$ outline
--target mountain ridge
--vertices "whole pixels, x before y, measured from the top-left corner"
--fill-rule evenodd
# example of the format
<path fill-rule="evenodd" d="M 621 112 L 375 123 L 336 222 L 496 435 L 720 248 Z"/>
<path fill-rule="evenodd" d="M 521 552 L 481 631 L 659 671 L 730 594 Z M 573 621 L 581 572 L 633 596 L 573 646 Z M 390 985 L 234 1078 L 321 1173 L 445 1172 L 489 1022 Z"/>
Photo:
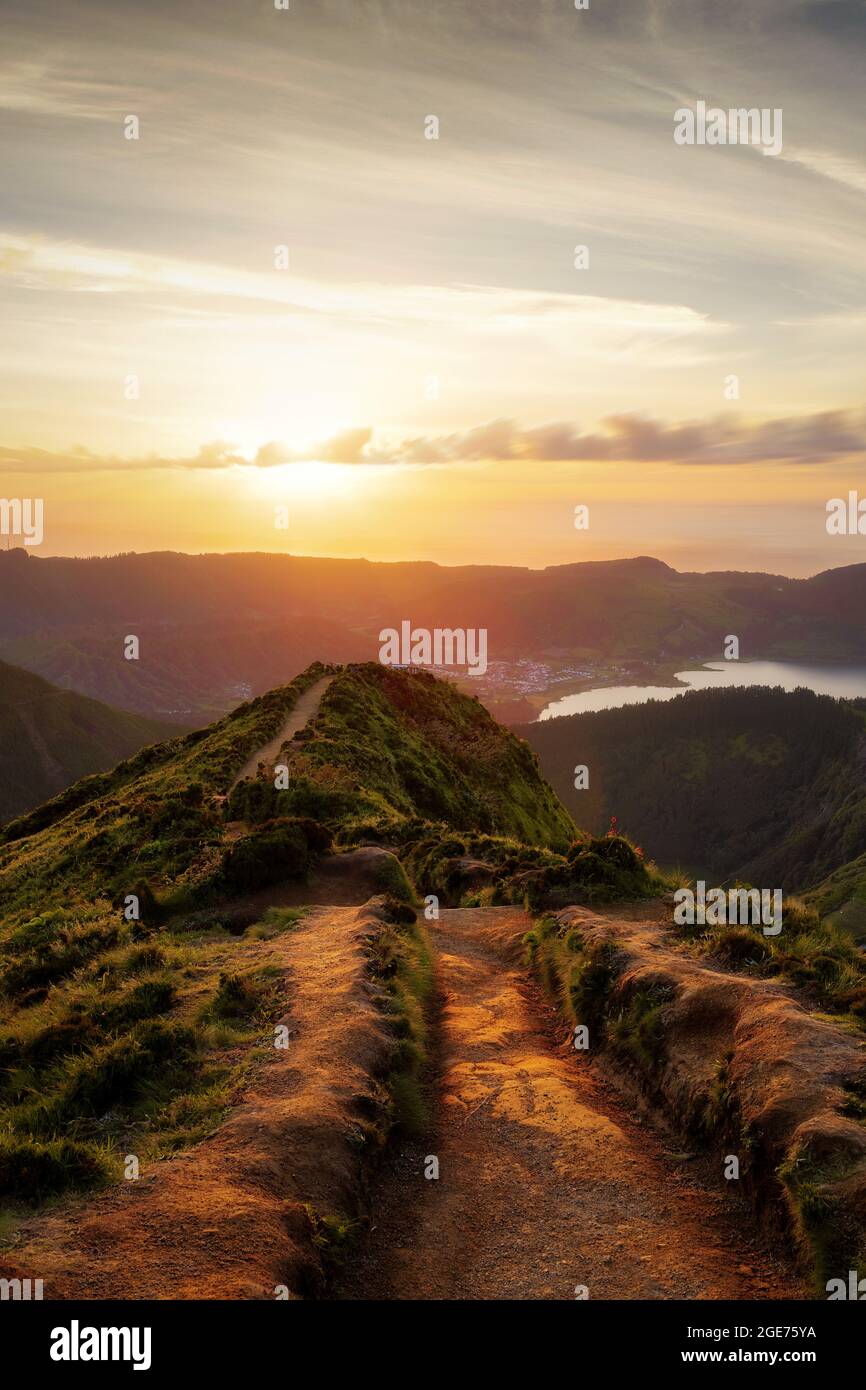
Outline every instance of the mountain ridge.
<path fill-rule="evenodd" d="M 70 690 L 60 689 L 36 674 L 0 661 L 0 822 L 14 818 L 56 794 L 83 776 L 104 770 L 145 745 L 170 738 L 180 731 L 177 726 L 118 709 Z"/>
<path fill-rule="evenodd" d="M 756 572 L 679 572 L 650 556 L 613 561 L 582 561 L 536 570 L 498 566 L 439 566 L 431 562 L 385 562 L 258 553 L 194 556 L 172 551 L 83 559 L 25 556 L 16 551 L 0 554 L 0 657 L 68 688 L 148 716 L 194 725 L 209 723 L 244 700 L 292 679 L 316 659 L 339 663 L 377 659 L 380 631 L 408 618 L 420 628 L 486 628 L 490 661 L 496 673 L 477 688 L 491 709 L 519 715 L 520 662 L 544 664 L 543 689 L 575 669 L 620 667 L 643 679 L 672 664 L 719 659 L 727 634 L 738 634 L 742 659 L 866 660 L 866 566 L 847 566 L 800 580 Z M 140 660 L 125 661 L 122 641 L 131 632 L 140 638 Z"/>
<path fill-rule="evenodd" d="M 276 997 L 273 971 L 283 978 L 279 940 L 304 914 L 318 866 L 338 862 L 358 872 L 359 904 L 373 896 L 383 954 L 376 978 L 392 980 L 398 968 L 423 977 L 423 941 L 415 929 L 417 904 L 461 897 L 481 868 L 487 899 L 502 904 L 544 900 L 593 901 L 657 895 L 663 887 L 623 840 L 584 837 L 542 777 L 530 747 L 496 722 L 480 702 L 430 675 L 364 663 L 337 668 L 316 662 L 293 682 L 245 704 L 209 727 L 143 749 L 109 771 L 87 777 L 0 830 L 0 1193 L 39 1197 L 108 1181 L 118 1145 L 132 1133 L 151 1156 L 191 1143 L 217 1123 L 231 1095 L 238 1044 L 255 1042 Z M 232 944 L 251 926 L 257 948 L 245 953 Z M 421 1029 L 415 997 L 406 982 L 405 1006 Z M 252 761 L 257 773 L 237 780 Z"/>

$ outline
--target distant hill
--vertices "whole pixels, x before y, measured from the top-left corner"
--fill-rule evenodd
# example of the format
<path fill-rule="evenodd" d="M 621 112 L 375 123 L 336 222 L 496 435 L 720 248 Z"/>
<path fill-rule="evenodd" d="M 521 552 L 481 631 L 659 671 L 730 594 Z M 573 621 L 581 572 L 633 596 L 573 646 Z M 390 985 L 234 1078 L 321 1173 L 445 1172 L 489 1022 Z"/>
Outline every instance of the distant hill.
<path fill-rule="evenodd" d="M 856 914 L 850 902 L 863 898 L 863 926 L 866 918 L 866 701 L 843 702 L 809 692 L 752 687 L 687 693 L 677 699 L 549 720 L 515 729 L 535 748 L 543 772 L 578 822 L 599 833 L 616 817 L 618 827 L 662 864 L 714 875 L 719 880 L 737 878 L 804 894 L 826 913 L 846 910 L 852 925 Z M 580 763 L 589 767 L 589 789 L 574 790 L 574 767 Z"/>
<path fill-rule="evenodd" d="M 7 820 L 44 801 L 85 775 L 104 770 L 147 744 L 157 743 L 178 731 L 169 724 L 123 711 L 67 690 L 59 689 L 38 676 L 0 661 L 0 821 Z"/>
<path fill-rule="evenodd" d="M 40 558 L 15 549 L 0 554 L 0 656 L 64 686 L 140 713 L 190 724 L 209 722 L 242 701 L 291 679 L 315 659 L 341 663 L 377 659 L 379 630 L 406 619 L 425 627 L 485 627 L 488 631 L 490 661 L 512 665 L 520 661 L 605 661 L 652 666 L 719 658 L 728 633 L 739 635 L 743 659 L 778 658 L 850 661 L 866 659 L 866 565 L 848 566 L 804 580 L 749 573 L 680 573 L 652 558 L 580 563 L 539 570 L 498 566 L 442 567 L 428 562 L 389 563 L 265 554 L 191 556 L 172 552 L 84 559 Z M 486 702 L 511 717 L 521 709 L 513 691 L 498 691 L 485 687 Z M 133 632 L 141 641 L 140 661 L 123 660 L 123 638 Z"/>

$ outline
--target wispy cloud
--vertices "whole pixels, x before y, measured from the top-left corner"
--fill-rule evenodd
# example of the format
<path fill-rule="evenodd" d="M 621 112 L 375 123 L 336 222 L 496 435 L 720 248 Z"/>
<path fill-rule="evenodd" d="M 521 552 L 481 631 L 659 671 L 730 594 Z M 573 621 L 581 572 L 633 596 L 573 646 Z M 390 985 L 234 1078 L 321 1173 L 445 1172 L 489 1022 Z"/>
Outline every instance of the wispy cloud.
<path fill-rule="evenodd" d="M 113 84 L 104 80 L 83 79 L 41 60 L 8 60 L 0 66 L 0 110 L 29 116 L 91 119 L 116 122 L 118 110 L 135 96 L 128 84 Z"/>
<path fill-rule="evenodd" d="M 497 420 L 472 429 L 443 436 L 423 434 L 391 441 L 366 430 L 349 431 L 324 443 L 316 451 L 300 455 L 271 443 L 255 457 L 258 464 L 297 462 L 304 458 L 348 464 L 436 465 L 509 460 L 537 461 L 662 462 L 703 465 L 735 465 L 775 462 L 813 464 L 866 452 L 866 419 L 855 412 L 837 411 L 754 422 L 722 416 L 703 421 L 668 423 L 628 412 L 606 418 L 600 430 L 585 433 L 571 423 L 558 422 L 535 427 L 522 427 L 512 420 Z"/>
<path fill-rule="evenodd" d="M 236 267 L 126 252 L 0 232 L 0 275 L 7 283 L 30 289 L 124 294 L 168 290 L 193 297 L 263 302 L 315 316 L 378 323 L 388 320 L 448 324 L 464 319 L 479 328 L 511 333 L 532 329 L 622 330 L 628 333 L 716 335 L 727 327 L 686 306 L 623 298 L 470 284 L 446 285 L 359 283 L 336 286 L 282 270 L 245 271 Z"/>
<path fill-rule="evenodd" d="M 81 447 L 54 452 L 31 447 L 0 447 L 0 462 L 7 470 L 38 473 L 167 470 L 263 469 L 314 462 L 350 466 L 388 466 L 423 467 L 509 461 L 546 462 L 672 463 L 681 465 L 820 464 L 866 454 L 866 416 L 856 411 L 837 411 L 756 422 L 726 417 L 680 423 L 663 421 L 627 413 L 606 418 L 599 431 L 583 432 L 573 424 L 558 422 L 527 428 L 504 418 L 448 435 L 423 434 L 400 437 L 390 431 L 364 427 L 342 431 L 303 450 L 275 441 L 266 442 L 249 458 L 228 442 L 213 441 L 203 445 L 195 455 L 174 457 L 155 455 L 127 458 L 95 454 Z"/>
<path fill-rule="evenodd" d="M 220 441 L 213 441 L 203 445 L 195 455 L 171 457 L 154 454 L 129 458 L 93 452 L 79 445 L 71 446 L 68 450 L 52 451 L 30 446 L 14 447 L 0 447 L 0 465 L 10 472 L 17 471 L 36 474 L 66 473 L 135 472 L 145 470 L 185 470 L 218 469 L 249 466 L 249 461 L 231 445 Z"/>
<path fill-rule="evenodd" d="M 846 156 L 825 148 L 807 148 L 784 148 L 778 157 L 784 162 L 798 165 L 822 177 L 833 181 L 857 192 L 866 194 L 866 164 L 852 157 Z"/>

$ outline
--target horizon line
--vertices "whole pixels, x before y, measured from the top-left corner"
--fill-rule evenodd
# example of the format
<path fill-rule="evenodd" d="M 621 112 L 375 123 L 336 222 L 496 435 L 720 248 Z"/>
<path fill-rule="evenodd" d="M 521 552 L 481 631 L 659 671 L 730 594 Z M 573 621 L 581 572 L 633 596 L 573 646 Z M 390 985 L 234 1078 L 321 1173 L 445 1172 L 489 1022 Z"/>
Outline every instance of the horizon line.
<path fill-rule="evenodd" d="M 535 566 L 523 564 L 469 563 L 451 565 L 428 559 L 371 559 L 365 556 L 338 556 L 277 551 L 242 550 L 234 551 L 187 551 L 174 549 L 141 551 L 127 550 L 103 554 L 95 553 L 80 555 L 40 555 L 22 545 L 0 549 L 0 563 L 4 556 L 24 556 L 27 560 L 88 562 L 96 560 L 145 559 L 161 556 L 173 556 L 186 559 L 218 559 L 263 557 L 272 559 L 321 562 L 349 565 L 392 566 L 416 565 L 451 571 L 470 570 L 520 571 L 540 574 L 552 571 L 594 566 L 634 565 L 646 561 L 679 576 L 739 574 L 782 579 L 790 583 L 804 583 L 834 571 L 866 567 L 866 560 L 820 569 L 806 576 L 797 576 L 769 570 L 732 568 L 699 570 L 691 569 L 680 570 L 653 555 L 643 554 L 617 558 L 579 560 L 544 566 Z"/>

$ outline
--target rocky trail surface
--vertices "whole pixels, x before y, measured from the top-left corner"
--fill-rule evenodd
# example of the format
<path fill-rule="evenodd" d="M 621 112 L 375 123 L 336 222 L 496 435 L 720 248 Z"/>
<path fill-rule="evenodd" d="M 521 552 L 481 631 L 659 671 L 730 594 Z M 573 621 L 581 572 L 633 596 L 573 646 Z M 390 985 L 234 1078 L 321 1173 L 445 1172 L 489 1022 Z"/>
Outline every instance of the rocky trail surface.
<path fill-rule="evenodd" d="M 434 1136 L 422 1144 L 403 1145 L 372 1191 L 372 1231 L 338 1296 L 356 1299 L 575 1299 L 584 1287 L 592 1299 L 767 1299 L 803 1296 L 804 1290 L 788 1264 L 758 1243 L 751 1216 L 712 1175 L 692 1163 L 676 1141 L 646 1123 L 574 1053 L 546 1003 L 520 963 L 517 944 L 530 922 L 515 908 L 445 910 L 433 928 L 443 1009 L 440 1033 L 440 1087 Z M 438 1159 L 439 1178 L 425 1178 L 431 1156 Z"/>
<path fill-rule="evenodd" d="M 441 1009 L 431 1089 L 435 1122 L 429 1138 L 397 1144 L 369 1184 L 370 1229 L 360 1240 L 333 1295 L 340 1299 L 573 1299 L 584 1290 L 594 1299 L 768 1299 L 804 1296 L 787 1260 L 760 1244 L 751 1218 L 711 1172 L 645 1119 L 574 1053 L 557 1020 L 520 962 L 519 941 L 529 921 L 517 908 L 444 910 L 432 931 Z M 0 1272 L 41 1277 L 54 1298 L 272 1298 L 278 1284 L 296 1298 L 324 1292 L 307 1249 L 307 1212 L 346 1211 L 358 1200 L 358 1157 L 352 1139 L 374 1078 L 386 1064 L 388 1041 L 365 968 L 363 942 L 377 924 L 371 907 L 314 907 L 297 928 L 269 945 L 239 941 L 243 952 L 278 951 L 285 982 L 290 1048 L 260 1067 L 214 1136 L 102 1196 L 74 1199 L 24 1222 Z M 437 1159 L 439 1178 L 424 1176 Z"/>

